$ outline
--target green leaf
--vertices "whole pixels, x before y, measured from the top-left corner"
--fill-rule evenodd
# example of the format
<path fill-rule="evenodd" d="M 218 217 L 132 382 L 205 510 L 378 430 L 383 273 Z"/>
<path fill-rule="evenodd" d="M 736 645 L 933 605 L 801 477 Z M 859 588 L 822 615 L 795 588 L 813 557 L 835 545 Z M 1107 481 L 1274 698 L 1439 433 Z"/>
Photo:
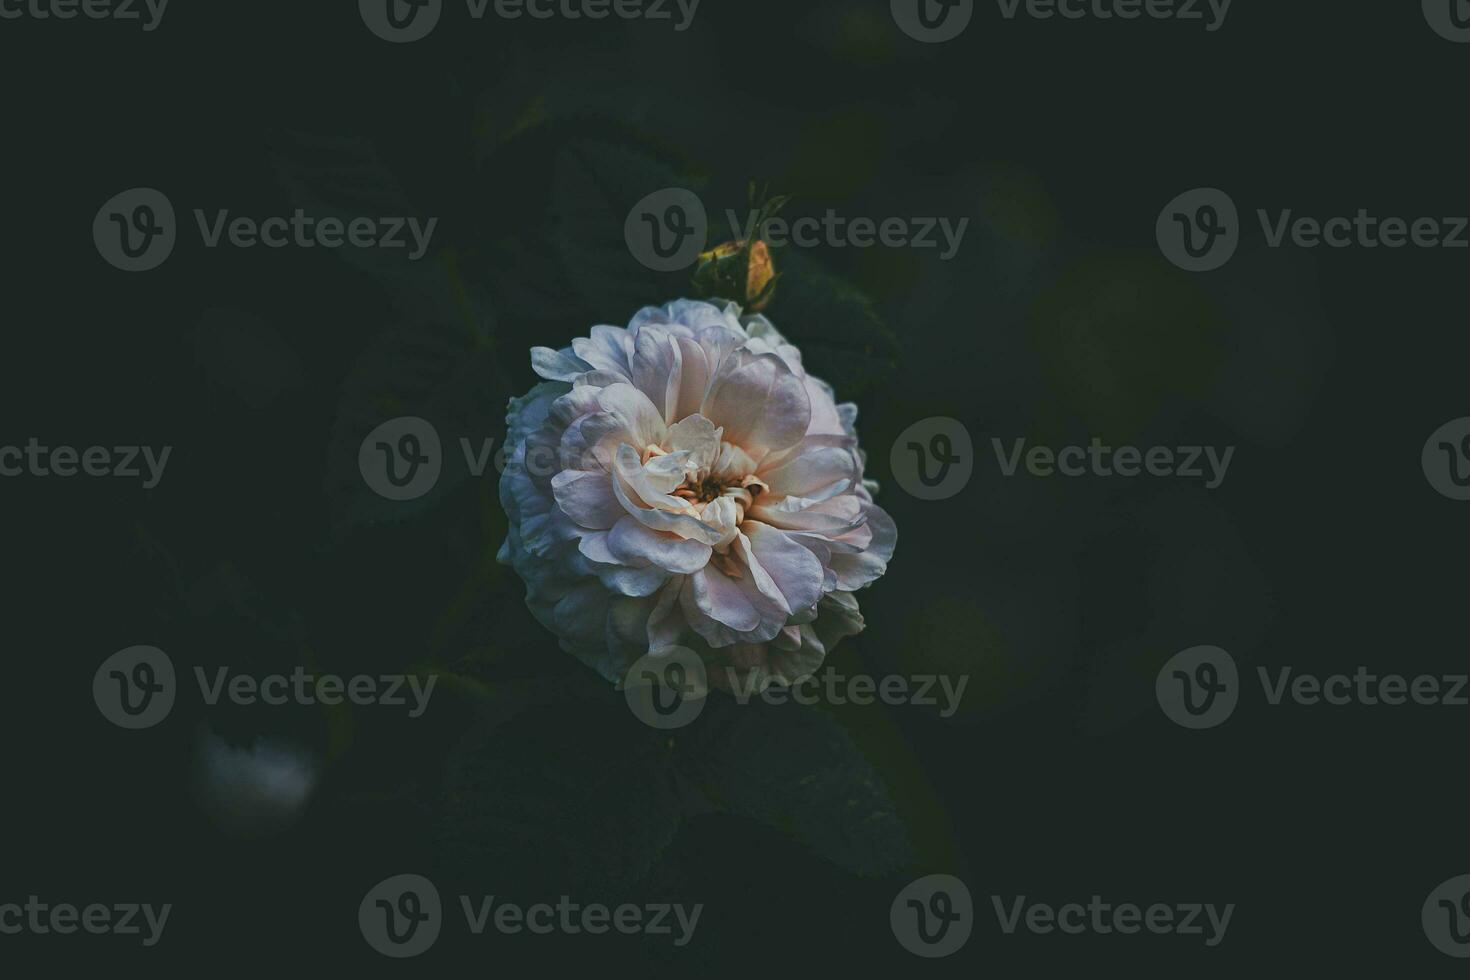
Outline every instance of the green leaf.
<path fill-rule="evenodd" d="M 881 778 L 840 723 L 826 713 L 793 704 L 774 705 L 755 699 L 743 705 L 713 696 L 700 720 L 700 737 L 681 744 L 680 768 L 719 810 L 748 817 L 785 833 L 821 857 L 853 873 L 874 878 L 914 864 L 914 848 Z"/>
<path fill-rule="evenodd" d="M 839 401 L 851 400 L 886 382 L 898 369 L 898 341 L 882 320 L 872 300 L 855 287 L 824 270 L 816 260 L 787 248 L 775 252 L 774 262 L 781 280 L 770 307 L 766 312 L 778 329 L 803 351 L 803 362 L 809 371 L 834 386 Z"/>
<path fill-rule="evenodd" d="M 635 720 L 618 694 L 604 689 L 597 694 L 558 697 L 516 709 L 497 702 L 484 722 L 470 733 L 450 761 L 444 797 L 436 822 L 435 843 L 447 872 L 497 894 L 613 894 L 645 878 L 678 832 L 681 821 L 679 800 L 672 777 L 667 737 Z"/>
<path fill-rule="evenodd" d="M 487 300 L 465 294 L 459 317 L 442 317 L 388 329 L 354 363 L 343 385 L 329 441 L 326 489 L 331 504 L 333 525 L 339 532 L 366 524 L 401 522 L 436 506 L 471 475 L 459 439 L 468 439 L 475 455 L 480 453 L 486 438 L 495 438 L 497 450 L 504 431 L 505 408 L 512 391 L 494 346 Z M 416 416 L 431 422 L 439 436 L 443 457 L 442 475 L 432 490 L 416 500 L 390 501 L 376 494 L 365 482 L 357 461 L 362 441 L 380 424 L 401 416 Z M 481 476 L 493 490 L 498 474 L 491 464 Z"/>

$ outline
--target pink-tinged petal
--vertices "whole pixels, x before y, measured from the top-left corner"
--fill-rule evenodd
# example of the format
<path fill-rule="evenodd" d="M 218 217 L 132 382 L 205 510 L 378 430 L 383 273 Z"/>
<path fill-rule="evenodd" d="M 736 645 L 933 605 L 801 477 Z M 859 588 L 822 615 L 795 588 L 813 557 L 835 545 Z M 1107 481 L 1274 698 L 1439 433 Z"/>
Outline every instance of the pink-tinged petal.
<path fill-rule="evenodd" d="M 742 536 L 747 539 L 753 556 L 779 589 L 790 611 L 808 609 L 817 603 L 823 593 L 824 568 L 813 552 L 781 531 L 757 521 L 747 521 L 742 528 Z"/>
<path fill-rule="evenodd" d="M 872 535 L 868 549 L 851 553 L 834 553 L 831 560 L 831 567 L 837 578 L 839 589 L 849 592 L 869 584 L 884 574 L 896 546 L 896 526 L 889 515 L 876 505 L 870 503 L 866 508 L 867 526 L 871 531 Z"/>
<path fill-rule="evenodd" d="M 735 501 L 727 497 L 720 497 L 706 505 L 701 515 L 702 522 L 720 532 L 719 540 L 711 543 L 713 547 L 723 550 L 735 539 L 738 533 L 738 521 L 740 516 Z"/>
<path fill-rule="evenodd" d="M 672 475 L 666 472 L 651 470 L 642 463 L 638 454 L 631 445 L 624 443 L 618 447 L 614 460 L 614 493 L 621 487 L 627 490 L 629 499 L 625 501 L 619 496 L 626 506 L 653 508 L 674 513 L 688 513 L 689 504 L 682 499 L 671 496 L 669 492 L 677 487 L 677 483 L 669 483 Z"/>
<path fill-rule="evenodd" d="M 558 351 L 545 347 L 533 347 L 531 351 L 532 367 L 536 374 L 547 380 L 569 382 L 578 376 L 592 369 L 590 365 L 575 356 L 569 351 Z"/>
<path fill-rule="evenodd" d="M 855 452 L 845 448 L 815 446 L 793 457 L 775 469 L 763 469 L 760 476 L 775 493 L 819 500 L 841 493 L 861 479 L 861 469 Z"/>
<path fill-rule="evenodd" d="M 713 381 L 700 413 L 725 426 L 726 440 L 741 446 L 757 458 L 797 443 L 807 431 L 811 416 L 809 399 L 803 382 L 780 358 L 773 355 L 756 355 L 738 349 L 727 357 Z"/>
<path fill-rule="evenodd" d="M 620 563 L 619 559 L 611 551 L 608 544 L 609 531 L 591 531 L 581 536 L 578 543 L 580 553 L 591 562 L 611 565 Z"/>
<path fill-rule="evenodd" d="M 743 532 L 736 536 L 733 551 L 739 555 L 744 565 L 743 574 L 749 583 L 770 606 L 774 607 L 783 622 L 790 617 L 792 609 L 774 580 L 753 554 L 749 540 Z"/>
<path fill-rule="evenodd" d="M 558 449 L 558 455 L 564 468 L 608 474 L 612 472 L 614 455 L 618 446 L 625 442 L 622 423 L 609 413 L 598 411 L 575 420 L 563 433 Z"/>
<path fill-rule="evenodd" d="M 633 384 L 645 394 L 667 422 L 677 421 L 675 411 L 678 402 L 682 376 L 682 353 L 680 347 L 667 332 L 657 329 L 648 329 L 637 333 L 631 367 Z"/>
<path fill-rule="evenodd" d="M 609 529 L 626 513 L 613 492 L 610 478 L 606 473 L 575 470 L 563 470 L 552 478 L 551 485 L 557 504 L 565 514 L 582 527 L 594 529 Z"/>
<path fill-rule="evenodd" d="M 743 449 L 728 442 L 722 442 L 718 455 L 710 470 L 710 475 L 719 479 L 736 480 L 755 471 L 756 464 L 750 455 Z"/>
<path fill-rule="evenodd" d="M 711 322 L 693 327 L 693 335 L 705 353 L 711 379 L 716 375 L 727 358 L 747 342 L 748 337 L 738 325 L 723 321 L 718 323 Z"/>
<path fill-rule="evenodd" d="M 591 338 L 576 338 L 572 344 L 574 354 L 597 370 L 609 372 L 630 380 L 630 345 L 627 331 L 619 327 L 600 325 L 591 328 Z"/>
<path fill-rule="evenodd" d="M 597 390 L 574 384 L 571 390 L 556 398 L 551 405 L 546 419 L 554 430 L 563 430 L 587 414 L 601 410 L 596 400 Z"/>
<path fill-rule="evenodd" d="M 830 566 L 833 550 L 830 544 L 830 540 L 819 535 L 803 532 L 791 532 L 784 532 L 794 541 L 811 551 L 823 569 L 824 574 L 822 589 L 824 593 L 829 592 L 836 588 L 836 574 L 831 570 Z"/>
<path fill-rule="evenodd" d="M 609 533 L 608 548 L 622 563 L 639 565 L 650 563 L 672 573 L 688 574 L 699 571 L 710 561 L 712 547 L 699 541 L 681 538 L 674 534 L 651 530 L 630 515 L 620 519 Z"/>
<path fill-rule="evenodd" d="M 636 454 L 632 452 L 631 447 L 622 446 L 619 452 L 615 468 L 613 487 L 615 494 L 627 513 L 652 530 L 672 532 L 680 537 L 693 539 L 710 545 L 716 542 L 722 537 L 720 531 L 702 522 L 687 510 L 689 504 L 680 498 L 659 494 L 648 486 Z"/>
<path fill-rule="evenodd" d="M 618 383 L 628 383 L 629 379 L 621 374 L 607 371 L 591 371 L 578 376 L 573 382 L 573 389 L 584 388 L 594 388 L 594 393 L 599 390 Z"/>
<path fill-rule="evenodd" d="M 694 338 L 677 336 L 671 341 L 678 346 L 681 368 L 680 381 L 676 396 L 672 418 L 678 420 L 697 414 L 702 405 L 710 379 L 714 372 L 704 348 Z"/>
<path fill-rule="evenodd" d="M 665 585 L 671 576 L 667 570 L 653 565 L 636 568 L 619 565 L 597 566 L 593 570 L 601 583 L 610 591 L 618 595 L 634 597 L 644 597 L 652 595 Z"/>
<path fill-rule="evenodd" d="M 691 456 L 688 452 L 681 451 L 652 457 L 642 467 L 642 477 L 647 486 L 663 495 L 669 495 L 683 483 Z"/>
<path fill-rule="evenodd" d="M 683 419 L 668 428 L 670 444 L 674 452 L 688 452 L 690 465 L 695 471 L 707 472 L 713 465 L 720 451 L 723 430 L 704 417 L 696 414 Z"/>
<path fill-rule="evenodd" d="M 867 525 L 865 517 L 864 522 L 839 535 L 829 537 L 825 539 L 833 554 L 847 554 L 859 552 L 867 549 L 871 544 L 873 537 L 873 530 Z"/>
<path fill-rule="evenodd" d="M 603 410 L 621 421 L 627 433 L 627 441 L 640 450 L 649 445 L 661 445 L 666 436 L 667 429 L 660 411 L 637 387 L 627 383 L 619 383 L 603 389 L 598 396 L 598 401 Z"/>
<path fill-rule="evenodd" d="M 835 537 L 860 525 L 863 521 L 862 504 L 855 495 L 846 494 L 815 503 L 801 498 L 783 498 L 767 503 L 764 494 L 749 512 L 749 516 L 780 529 L 817 533 L 830 537 Z"/>
<path fill-rule="evenodd" d="M 692 627 L 713 645 L 730 645 L 724 631 L 709 628 L 711 623 L 718 624 L 738 633 L 750 632 L 760 624 L 761 616 L 739 583 L 710 565 L 687 577 L 680 597 Z"/>
<path fill-rule="evenodd" d="M 803 380 L 811 405 L 811 422 L 807 432 L 811 435 L 847 435 L 840 412 L 836 404 L 831 387 L 821 380 L 807 375 Z"/>
<path fill-rule="evenodd" d="M 861 452 L 855 439 L 844 435 L 824 434 L 818 435 L 809 433 L 796 444 L 786 449 L 768 454 L 761 462 L 758 473 L 765 473 L 776 469 L 801 456 L 821 448 L 835 448 L 849 450 L 861 456 Z"/>

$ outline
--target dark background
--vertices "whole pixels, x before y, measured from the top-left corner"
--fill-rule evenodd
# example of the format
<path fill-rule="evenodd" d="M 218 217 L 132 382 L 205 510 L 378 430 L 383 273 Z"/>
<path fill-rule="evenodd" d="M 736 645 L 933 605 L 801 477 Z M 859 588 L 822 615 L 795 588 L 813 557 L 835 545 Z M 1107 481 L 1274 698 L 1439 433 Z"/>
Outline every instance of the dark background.
<path fill-rule="evenodd" d="M 369 35 L 351 5 L 175 3 L 156 32 L 116 23 L 0 21 L 5 123 L 4 444 L 173 445 L 163 484 L 146 493 L 131 481 L 6 479 L 7 758 L 0 901 L 174 903 L 161 946 L 141 952 L 125 937 L 0 937 L 0 963 L 88 958 L 199 968 L 257 959 L 281 969 L 384 967 L 357 933 L 356 902 L 379 879 L 407 871 L 434 876 L 445 896 L 515 893 L 496 841 L 513 840 L 527 890 L 705 903 L 695 942 L 465 937 L 452 921 L 423 968 L 493 970 L 556 966 L 1045 972 L 1086 965 L 1224 976 L 1287 962 L 1446 974 L 1457 967 L 1424 940 L 1418 909 L 1433 886 L 1464 871 L 1462 707 L 1266 707 L 1253 668 L 1430 673 L 1463 671 L 1465 512 L 1425 482 L 1418 455 L 1430 431 L 1466 412 L 1462 251 L 1267 249 L 1252 216 L 1257 207 L 1314 215 L 1465 215 L 1460 102 L 1470 52 L 1434 35 L 1415 4 L 1235 3 L 1218 33 L 1192 22 L 1005 21 L 987 4 L 959 40 L 922 46 L 896 31 L 884 3 L 704 3 L 687 34 L 661 23 L 471 23 L 454 4 L 431 39 L 397 47 Z M 920 707 L 850 711 L 842 722 L 879 772 L 915 849 L 912 865 L 865 877 L 824 859 L 819 848 L 738 814 L 689 816 L 647 874 L 579 880 L 576 854 L 631 855 L 651 786 L 619 776 L 544 802 L 542 835 L 478 816 L 543 791 L 529 782 L 562 760 L 606 754 L 632 718 L 594 707 L 535 712 L 540 728 L 494 736 L 497 751 L 535 750 L 501 782 L 458 764 L 477 736 L 475 689 L 445 697 L 424 719 L 207 709 L 188 695 L 158 729 L 123 733 L 100 718 L 87 693 L 100 660 L 133 643 L 162 646 L 178 665 L 288 671 L 302 661 L 348 675 L 434 664 L 492 687 L 587 677 L 525 613 L 519 580 L 487 561 L 505 528 L 490 480 L 450 485 L 411 521 L 354 523 L 355 417 L 417 403 L 394 387 L 402 337 L 445 320 L 408 299 L 440 290 L 320 251 L 203 249 L 191 209 L 276 216 L 322 186 L 349 202 L 406 200 L 438 225 L 489 342 L 470 354 L 425 342 L 456 387 L 442 431 L 502 436 L 504 398 L 530 388 L 529 345 L 555 345 L 685 291 L 678 275 L 650 285 L 609 227 L 565 218 L 566 182 L 597 186 L 609 146 L 636 146 L 723 213 L 755 178 L 797 197 L 790 214 L 972 218 L 961 252 L 818 249 L 803 257 L 869 293 L 888 335 L 772 318 L 861 411 L 859 428 L 901 539 L 888 575 L 860 597 L 869 627 L 828 660 L 846 671 L 972 674 L 962 711 L 947 722 Z M 232 739 L 284 733 L 332 758 L 299 825 L 247 841 L 224 833 L 198 804 L 193 760 L 204 723 Z M 1224 945 L 1206 950 L 1200 937 L 1001 935 L 988 896 L 1238 905 Z M 1227 481 L 1000 478 L 989 439 L 1085 444 L 1094 434 L 1113 444 L 1237 446 Z M 1186 733 L 1157 710 L 1152 678 L 1172 653 L 1205 642 L 1228 648 L 1251 679 L 1239 711 L 1222 729 Z M 887 927 L 889 901 L 910 878 L 933 870 L 962 876 L 978 904 L 976 934 L 956 957 L 926 964 L 901 950 Z M 1197 185 L 1227 189 L 1247 220 L 1240 252 L 1222 271 L 1191 277 L 1162 260 L 1152 230 L 1163 203 Z M 163 189 L 189 226 L 161 269 L 127 276 L 100 260 L 88 230 L 101 202 L 134 185 Z M 888 449 L 904 427 L 936 414 L 963 420 L 980 454 L 972 484 L 949 501 L 915 501 L 889 479 Z M 366 191 L 340 166 L 344 147 L 377 155 Z M 814 800 L 814 825 L 841 824 L 836 800 Z M 776 744 L 777 769 L 799 770 L 803 749 Z"/>

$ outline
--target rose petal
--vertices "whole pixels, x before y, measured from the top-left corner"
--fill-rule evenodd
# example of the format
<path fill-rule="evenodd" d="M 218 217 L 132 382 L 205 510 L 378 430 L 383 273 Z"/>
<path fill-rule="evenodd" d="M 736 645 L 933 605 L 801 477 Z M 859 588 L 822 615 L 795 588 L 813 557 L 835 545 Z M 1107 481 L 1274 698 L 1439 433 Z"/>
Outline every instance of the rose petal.
<path fill-rule="evenodd" d="M 621 562 L 632 564 L 651 563 L 672 573 L 687 574 L 700 570 L 709 562 L 712 552 L 710 545 L 694 540 L 682 538 L 670 533 L 651 530 L 631 515 L 620 519 L 609 533 L 608 548 Z"/>
<path fill-rule="evenodd" d="M 750 552 L 779 589 L 790 611 L 807 609 L 815 605 L 823 594 L 824 569 L 813 552 L 777 529 L 757 521 L 747 521 L 742 528 L 742 536 L 749 541 Z"/>
<path fill-rule="evenodd" d="M 798 442 L 807 430 L 811 415 L 809 399 L 801 379 L 778 357 L 737 350 L 727 358 L 712 382 L 700 413 L 725 427 L 725 440 L 740 446 L 757 459 L 772 451 L 786 448 Z"/>
<path fill-rule="evenodd" d="M 552 478 L 551 485 L 557 504 L 565 514 L 582 527 L 597 529 L 609 529 L 626 513 L 613 492 L 610 478 L 606 473 L 575 470 L 563 470 Z"/>
<path fill-rule="evenodd" d="M 569 351 L 558 351 L 545 347 L 533 347 L 531 351 L 532 367 L 536 374 L 547 380 L 569 382 L 578 376 L 592 369 L 590 364 L 575 356 Z"/>

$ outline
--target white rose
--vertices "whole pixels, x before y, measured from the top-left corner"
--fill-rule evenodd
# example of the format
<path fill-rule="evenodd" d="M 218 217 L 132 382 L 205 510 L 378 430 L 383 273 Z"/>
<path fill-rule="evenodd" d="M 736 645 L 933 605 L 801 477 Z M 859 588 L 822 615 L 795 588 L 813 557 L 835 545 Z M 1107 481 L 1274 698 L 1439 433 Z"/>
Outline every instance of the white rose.
<path fill-rule="evenodd" d="M 561 351 L 533 348 L 532 367 L 545 381 L 509 404 L 507 465 L 499 489 L 511 526 L 498 556 L 526 580 L 528 607 L 568 650 L 612 681 L 644 653 L 687 645 L 705 660 L 711 682 L 719 686 L 789 684 L 814 672 L 837 641 L 864 628 L 854 593 L 884 574 L 897 535 L 892 519 L 874 503 L 854 425 L 856 406 L 836 404 L 829 385 L 805 373 L 799 352 L 762 315 L 742 319 L 740 307 L 681 300 L 662 308 L 645 308 L 625 328 L 599 325 Z"/>

